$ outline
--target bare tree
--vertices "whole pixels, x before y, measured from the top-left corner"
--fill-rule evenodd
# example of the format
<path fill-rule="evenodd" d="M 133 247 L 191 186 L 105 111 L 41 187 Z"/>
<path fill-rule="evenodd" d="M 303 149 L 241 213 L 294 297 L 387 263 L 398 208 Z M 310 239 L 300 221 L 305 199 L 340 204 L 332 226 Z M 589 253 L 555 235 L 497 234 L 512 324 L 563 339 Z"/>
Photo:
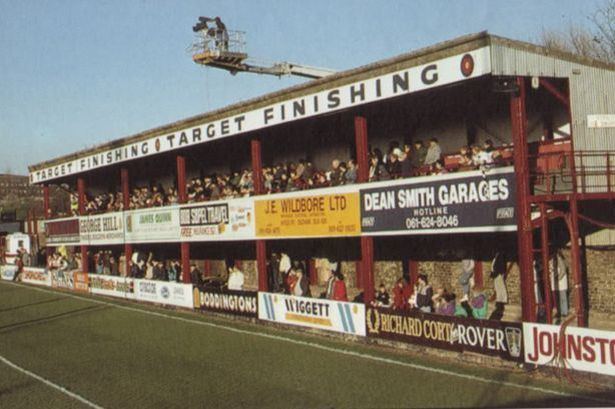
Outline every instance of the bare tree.
<path fill-rule="evenodd" d="M 606 0 L 604 4 L 587 17 L 590 23 L 588 27 L 570 23 L 567 27 L 561 30 L 549 29 L 543 29 L 538 41 L 544 46 L 556 50 L 571 52 L 586 57 L 600 60 L 615 63 L 615 0 Z"/>

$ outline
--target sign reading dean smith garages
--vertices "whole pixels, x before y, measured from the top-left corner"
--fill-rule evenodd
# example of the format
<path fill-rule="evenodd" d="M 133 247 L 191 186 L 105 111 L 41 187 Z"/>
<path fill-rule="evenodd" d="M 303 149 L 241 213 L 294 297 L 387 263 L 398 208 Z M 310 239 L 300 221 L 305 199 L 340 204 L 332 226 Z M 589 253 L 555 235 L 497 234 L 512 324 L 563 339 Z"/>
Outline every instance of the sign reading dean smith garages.
<path fill-rule="evenodd" d="M 515 202 L 515 188 L 513 168 L 507 167 L 489 170 L 484 173 L 479 171 L 465 172 L 437 176 L 419 177 L 397 181 L 377 183 L 377 187 L 361 190 L 361 216 L 362 232 L 368 234 L 408 234 L 493 231 L 516 231 Z"/>

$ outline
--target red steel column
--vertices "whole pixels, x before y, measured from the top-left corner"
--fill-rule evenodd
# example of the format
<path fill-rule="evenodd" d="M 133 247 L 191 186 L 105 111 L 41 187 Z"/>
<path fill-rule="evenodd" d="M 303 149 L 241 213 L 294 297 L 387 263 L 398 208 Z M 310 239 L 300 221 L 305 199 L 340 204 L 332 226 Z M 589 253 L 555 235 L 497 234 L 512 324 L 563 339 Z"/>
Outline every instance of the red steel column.
<path fill-rule="evenodd" d="M 254 195 L 259 195 L 264 193 L 264 186 L 262 176 L 262 152 L 261 141 L 257 139 L 253 139 L 251 142 L 251 156 L 254 190 Z M 256 256 L 258 280 L 258 287 L 259 291 L 268 291 L 267 262 L 267 244 L 265 240 L 255 240 L 256 250 Z"/>
<path fill-rule="evenodd" d="M 86 189 L 84 177 L 80 176 L 77 179 L 78 203 L 78 212 L 81 217 L 86 216 Z M 88 245 L 81 245 L 80 250 L 81 252 L 82 270 L 83 273 L 88 273 Z"/>
<path fill-rule="evenodd" d="M 127 168 L 123 167 L 121 170 L 121 187 L 123 202 L 123 210 L 126 211 L 130 210 L 130 184 L 129 173 Z M 126 275 L 130 275 L 130 263 L 132 256 L 133 249 L 131 243 L 124 243 L 125 265 L 125 271 Z"/>
<path fill-rule="evenodd" d="M 374 253 L 373 238 L 369 236 L 361 237 L 361 243 L 362 265 L 361 270 L 363 278 L 364 300 L 365 304 L 370 304 L 374 299 L 374 276 L 373 272 L 374 258 Z"/>
<path fill-rule="evenodd" d="M 581 265 L 581 258 L 579 242 L 578 211 L 578 204 L 575 193 L 570 202 L 570 213 L 569 217 L 570 221 L 569 225 L 571 248 L 571 267 L 574 280 L 574 290 L 576 305 L 577 325 L 580 327 L 587 327 L 588 325 L 587 317 L 585 309 L 585 298 L 583 286 L 583 281 Z"/>
<path fill-rule="evenodd" d="M 526 322 L 536 322 L 536 316 L 533 279 L 533 252 L 530 197 L 528 148 L 527 141 L 527 121 L 525 101 L 526 96 L 525 87 L 525 81 L 523 77 L 516 77 L 516 83 L 519 89 L 518 94 L 511 95 L 510 106 L 512 137 L 515 152 L 514 159 L 514 164 L 516 187 L 517 226 L 518 248 L 518 261 L 520 272 L 522 311 L 522 319 Z"/>
<path fill-rule="evenodd" d="M 184 156 L 178 155 L 176 160 L 177 164 L 177 181 L 178 203 L 182 204 L 187 202 L 186 187 L 186 165 Z M 190 270 L 190 242 L 181 242 L 180 245 L 181 261 L 182 281 L 185 283 L 191 283 Z"/>
<path fill-rule="evenodd" d="M 547 323 L 552 323 L 552 303 L 551 294 L 550 275 L 551 273 L 549 267 L 549 231 L 546 207 L 546 203 L 539 203 L 541 222 L 541 260 L 543 267 L 543 273 L 542 278 L 543 282 L 544 298 L 545 310 Z M 557 274 L 554 270 L 553 275 Z"/>
<path fill-rule="evenodd" d="M 357 116 L 354 118 L 355 134 L 355 140 L 357 163 L 357 183 L 364 183 L 369 181 L 369 161 L 368 140 L 367 123 L 364 117 Z"/>
<path fill-rule="evenodd" d="M 43 202 L 44 214 L 43 219 L 47 219 L 51 218 L 50 199 L 50 194 L 49 185 L 45 184 L 44 186 L 43 184 Z"/>
<path fill-rule="evenodd" d="M 257 263 L 258 285 L 258 290 L 265 292 L 269 290 L 268 286 L 267 267 L 267 261 L 266 259 L 267 255 L 266 240 L 256 240 L 256 255 Z"/>

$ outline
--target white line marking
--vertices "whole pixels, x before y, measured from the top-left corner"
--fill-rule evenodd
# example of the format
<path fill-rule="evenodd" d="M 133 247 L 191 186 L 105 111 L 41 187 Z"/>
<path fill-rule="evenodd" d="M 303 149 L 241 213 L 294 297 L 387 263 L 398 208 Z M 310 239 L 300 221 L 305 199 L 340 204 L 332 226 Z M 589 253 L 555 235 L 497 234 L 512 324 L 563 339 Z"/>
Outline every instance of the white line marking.
<path fill-rule="evenodd" d="M 15 364 L 2 356 L 0 356 L 0 361 L 10 367 L 39 381 L 46 385 L 51 387 L 88 406 L 95 409 L 103 409 L 102 407 L 73 392 L 72 392 L 65 388 L 34 373 Z"/>
<path fill-rule="evenodd" d="M 298 340 L 281 336 L 244 330 L 219 324 L 165 314 L 98 300 L 66 293 L 9 282 L 9 284 L 47 293 L 61 294 L 67 297 L 110 306 L 126 310 L 167 319 L 171 319 L 188 323 L 210 327 L 236 333 L 255 336 L 285 342 L 363 359 L 405 367 L 484 383 L 517 388 L 563 397 L 574 398 L 610 404 L 615 404 L 615 400 L 605 399 L 554 390 L 536 386 L 523 385 L 512 382 L 484 378 L 479 376 L 460 373 L 406 362 L 348 350 L 335 348 L 312 342 Z"/>

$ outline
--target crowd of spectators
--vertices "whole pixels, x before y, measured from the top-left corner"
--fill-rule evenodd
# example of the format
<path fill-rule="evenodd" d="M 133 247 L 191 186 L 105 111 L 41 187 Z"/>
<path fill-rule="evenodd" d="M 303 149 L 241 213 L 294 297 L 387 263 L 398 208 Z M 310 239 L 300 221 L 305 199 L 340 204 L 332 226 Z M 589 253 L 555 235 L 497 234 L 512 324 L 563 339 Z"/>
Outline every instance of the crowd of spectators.
<path fill-rule="evenodd" d="M 452 172 L 481 169 L 485 170 L 491 167 L 506 165 L 510 159 L 510 149 L 496 148 L 490 139 L 481 145 L 462 146 L 457 154 L 444 155 L 437 139 L 433 138 L 426 144 L 419 140 L 408 143 L 391 142 L 385 154 L 379 148 L 369 149 L 369 181 L 379 181 L 417 176 L 436 175 Z M 358 166 L 354 159 L 345 160 L 333 159 L 328 169 L 318 169 L 311 161 L 302 159 L 297 161 L 281 162 L 271 166 L 265 166 L 262 171 L 262 177 L 265 193 L 269 194 L 351 184 L 356 183 Z M 178 192 L 175 186 L 163 187 L 162 183 L 152 183 L 133 188 L 129 200 L 129 209 L 125 209 L 123 195 L 121 191 L 95 194 L 86 194 L 86 213 L 91 214 L 165 206 L 178 203 Z M 214 200 L 220 200 L 250 196 L 254 194 L 254 179 L 252 170 L 245 169 L 231 173 L 217 173 L 190 179 L 186 185 L 186 202 L 193 203 Z M 73 216 L 78 214 L 77 195 L 73 193 L 70 197 Z"/>

